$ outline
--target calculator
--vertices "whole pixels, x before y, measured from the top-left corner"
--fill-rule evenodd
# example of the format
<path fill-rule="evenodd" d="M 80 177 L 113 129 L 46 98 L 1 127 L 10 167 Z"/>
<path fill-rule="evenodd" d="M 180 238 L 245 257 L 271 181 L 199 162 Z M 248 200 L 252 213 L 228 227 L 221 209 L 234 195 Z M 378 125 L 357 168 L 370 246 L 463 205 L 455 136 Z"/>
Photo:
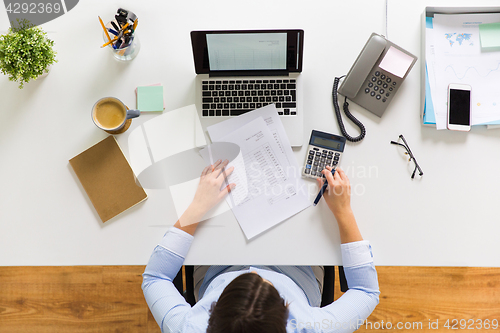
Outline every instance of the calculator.
<path fill-rule="evenodd" d="M 319 131 L 313 130 L 310 139 L 307 154 L 302 172 L 302 176 L 308 178 L 326 178 L 321 172 L 326 166 L 331 166 L 334 170 L 340 162 L 341 157 L 344 150 L 346 139 L 340 136 Z"/>

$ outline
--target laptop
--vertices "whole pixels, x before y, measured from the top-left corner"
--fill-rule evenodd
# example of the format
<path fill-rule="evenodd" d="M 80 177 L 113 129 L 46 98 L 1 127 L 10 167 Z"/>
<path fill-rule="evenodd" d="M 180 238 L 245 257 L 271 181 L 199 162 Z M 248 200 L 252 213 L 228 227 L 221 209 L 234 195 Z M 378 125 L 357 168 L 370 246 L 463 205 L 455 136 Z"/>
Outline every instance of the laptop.
<path fill-rule="evenodd" d="M 207 127 L 219 122 L 274 103 L 282 121 L 290 142 L 292 146 L 301 146 L 303 142 L 303 127 L 304 111 L 302 107 L 302 88 L 300 76 L 302 69 L 304 31 L 300 30 L 235 30 L 231 31 L 191 31 L 191 37 L 196 75 L 196 105 L 204 132 Z"/>

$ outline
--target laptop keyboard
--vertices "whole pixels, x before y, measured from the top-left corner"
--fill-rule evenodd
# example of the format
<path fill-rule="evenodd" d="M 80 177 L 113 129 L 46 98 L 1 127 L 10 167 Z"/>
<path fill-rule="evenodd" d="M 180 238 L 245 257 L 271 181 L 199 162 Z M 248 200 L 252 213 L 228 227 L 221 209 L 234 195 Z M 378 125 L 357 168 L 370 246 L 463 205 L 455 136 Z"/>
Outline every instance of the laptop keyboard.
<path fill-rule="evenodd" d="M 245 113 L 265 106 L 269 104 L 274 103 L 280 116 L 297 116 L 296 101 L 296 79 L 268 79 L 266 80 L 210 80 L 202 81 L 202 117 L 232 116 L 238 116 Z"/>

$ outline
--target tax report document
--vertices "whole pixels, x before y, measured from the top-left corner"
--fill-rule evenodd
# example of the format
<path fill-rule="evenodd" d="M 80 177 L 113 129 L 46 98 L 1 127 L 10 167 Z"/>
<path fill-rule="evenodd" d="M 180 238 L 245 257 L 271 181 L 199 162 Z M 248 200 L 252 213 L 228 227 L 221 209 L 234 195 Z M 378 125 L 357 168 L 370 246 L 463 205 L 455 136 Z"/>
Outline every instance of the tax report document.
<path fill-rule="evenodd" d="M 297 165 L 289 140 L 283 125 L 279 117 L 274 103 L 236 117 L 231 118 L 223 122 L 218 123 L 207 128 L 209 134 L 212 142 L 220 142 L 223 137 L 232 132 L 245 125 L 251 121 L 261 117 L 263 118 L 268 128 L 271 132 L 275 141 L 279 147 L 280 151 L 290 163 L 296 163 L 293 165 Z M 284 147 L 289 147 L 285 151 Z"/>
<path fill-rule="evenodd" d="M 225 198 L 248 240 L 296 214 L 310 206 L 307 186 L 301 177 L 300 169 L 294 157 L 290 144 L 278 144 L 277 137 L 279 131 L 276 127 L 280 127 L 285 131 L 274 109 L 278 123 L 270 122 L 275 130 L 275 135 L 271 132 L 269 124 L 261 115 L 251 121 L 249 116 L 245 118 L 250 121 L 241 127 L 233 127 L 239 121 L 233 121 L 240 116 L 207 128 L 211 138 L 217 138 L 217 142 L 229 142 L 237 144 L 240 148 L 242 159 L 236 159 L 228 165 L 228 168 L 234 165 L 235 171 L 227 178 L 227 184 L 235 182 L 236 188 Z M 220 133 L 230 133 L 224 136 Z"/>

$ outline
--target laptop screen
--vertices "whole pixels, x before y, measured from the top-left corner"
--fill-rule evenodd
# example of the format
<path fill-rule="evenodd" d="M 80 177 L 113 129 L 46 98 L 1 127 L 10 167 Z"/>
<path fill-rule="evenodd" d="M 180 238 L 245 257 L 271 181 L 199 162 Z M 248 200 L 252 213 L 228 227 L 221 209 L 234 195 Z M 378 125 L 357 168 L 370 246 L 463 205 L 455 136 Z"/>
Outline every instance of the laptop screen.
<path fill-rule="evenodd" d="M 209 63 L 209 67 L 211 71 L 224 70 L 286 70 L 287 33 L 272 33 L 250 34 L 206 34 Z"/>
<path fill-rule="evenodd" d="M 196 74 L 228 75 L 272 75 L 277 74 L 282 75 L 291 72 L 301 72 L 302 68 L 303 30 L 261 30 L 243 31 L 192 31 L 191 36 Z"/>

